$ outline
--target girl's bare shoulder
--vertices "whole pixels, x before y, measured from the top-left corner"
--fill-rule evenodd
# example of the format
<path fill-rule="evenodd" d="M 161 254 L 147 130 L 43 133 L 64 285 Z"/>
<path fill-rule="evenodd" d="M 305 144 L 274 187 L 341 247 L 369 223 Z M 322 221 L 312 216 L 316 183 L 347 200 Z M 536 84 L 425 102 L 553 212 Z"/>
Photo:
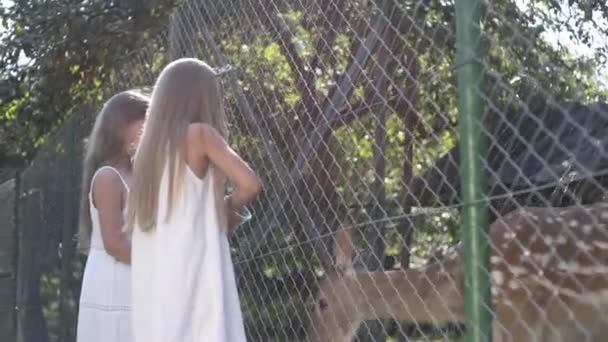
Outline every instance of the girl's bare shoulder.
<path fill-rule="evenodd" d="M 91 188 L 92 195 L 94 203 L 98 203 L 102 200 L 115 198 L 122 195 L 124 187 L 123 181 L 117 170 L 109 167 L 103 167 L 97 171 L 92 183 Z"/>
<path fill-rule="evenodd" d="M 197 147 L 203 150 L 207 146 L 213 145 L 218 139 L 222 140 L 219 132 L 215 128 L 208 124 L 204 123 L 191 123 L 188 129 L 188 145 Z"/>
<path fill-rule="evenodd" d="M 114 168 L 110 167 L 101 167 L 96 173 L 94 177 L 92 187 L 94 188 L 98 187 L 113 186 L 122 186 L 122 182 L 123 182 L 118 170 Z"/>

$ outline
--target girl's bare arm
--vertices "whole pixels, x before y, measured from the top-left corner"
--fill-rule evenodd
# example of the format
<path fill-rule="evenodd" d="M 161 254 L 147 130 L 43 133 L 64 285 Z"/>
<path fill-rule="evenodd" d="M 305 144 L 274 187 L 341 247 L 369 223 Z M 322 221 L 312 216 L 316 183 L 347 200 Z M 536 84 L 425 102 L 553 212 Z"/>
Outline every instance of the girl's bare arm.
<path fill-rule="evenodd" d="M 119 176 L 114 172 L 108 169 L 104 169 L 99 172 L 95 179 L 93 186 L 93 202 L 99 213 L 101 235 L 106 252 L 117 260 L 126 264 L 130 264 L 131 249 L 131 245 L 122 232 L 124 222 L 123 215 L 124 197 L 123 199 L 124 186 Z"/>
<path fill-rule="evenodd" d="M 221 135 L 211 126 L 204 124 L 193 124 L 191 127 L 191 136 L 200 151 L 202 157 L 206 157 L 223 172 L 230 181 L 235 185 L 235 189 L 232 194 L 228 197 L 227 202 L 229 209 L 237 211 L 252 201 L 262 188 L 262 184 L 260 179 L 244 160 L 232 149 Z"/>

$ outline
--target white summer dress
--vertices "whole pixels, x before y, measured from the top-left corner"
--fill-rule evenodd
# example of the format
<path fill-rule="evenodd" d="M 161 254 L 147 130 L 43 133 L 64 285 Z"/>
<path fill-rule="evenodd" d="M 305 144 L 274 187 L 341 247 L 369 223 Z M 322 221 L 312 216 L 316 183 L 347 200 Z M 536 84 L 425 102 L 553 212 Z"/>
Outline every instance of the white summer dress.
<path fill-rule="evenodd" d="M 77 332 L 77 342 L 132 342 L 131 327 L 131 281 L 130 266 L 117 260 L 106 252 L 102 240 L 98 210 L 94 206 L 91 193 L 89 193 L 90 213 L 92 228 L 90 248 L 84 272 L 80 299 Z M 110 169 L 117 173 L 128 192 L 129 189 L 126 182 L 117 170 L 109 166 L 104 166 L 96 171 L 90 184 L 94 184 L 95 178 L 101 169 Z"/>
<path fill-rule="evenodd" d="M 246 342 L 242 316 L 227 237 L 220 227 L 216 210 L 211 167 L 203 179 L 198 177 L 186 166 L 181 193 L 175 200 L 170 218 L 166 217 L 168 190 L 167 180 L 168 172 L 164 173 L 160 186 L 156 228 L 149 232 L 142 232 L 137 226 L 134 230 L 132 244 L 133 326 L 135 342 Z"/>

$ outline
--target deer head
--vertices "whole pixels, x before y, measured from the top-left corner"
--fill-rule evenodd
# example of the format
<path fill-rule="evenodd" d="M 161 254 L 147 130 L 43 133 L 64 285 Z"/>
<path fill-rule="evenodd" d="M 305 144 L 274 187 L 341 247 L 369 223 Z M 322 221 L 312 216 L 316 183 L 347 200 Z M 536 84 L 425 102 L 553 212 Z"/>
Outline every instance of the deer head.
<path fill-rule="evenodd" d="M 597 205 L 589 207 L 550 208 L 530 208 L 518 210 L 496 221 L 490 228 L 489 238 L 492 250 L 489 267 L 494 314 L 493 333 L 495 342 L 512 341 L 564 341 L 584 340 L 591 341 L 608 341 L 608 205 Z M 311 323 L 307 337 L 309 341 L 351 341 L 359 326 L 364 320 L 390 318 L 405 321 L 442 323 L 447 322 L 465 322 L 463 298 L 464 286 L 460 248 L 454 248 L 441 260 L 416 269 L 373 272 L 355 272 L 352 263 L 354 249 L 351 238 L 352 226 L 337 231 L 335 251 L 335 268 L 318 281 L 318 292 L 314 297 L 310 309 Z"/>
<path fill-rule="evenodd" d="M 450 254 L 443 263 L 437 263 L 415 270 L 397 270 L 382 272 L 355 272 L 352 262 L 355 250 L 352 241 L 352 225 L 338 231 L 335 237 L 336 243 L 334 248 L 335 258 L 335 267 L 317 282 L 318 289 L 310 306 L 311 325 L 308 330 L 307 340 L 321 342 L 351 341 L 361 323 L 366 320 L 382 318 L 399 318 L 403 320 L 428 321 L 440 323 L 463 320 L 462 299 L 460 285 L 461 272 L 458 266 L 458 254 Z"/>

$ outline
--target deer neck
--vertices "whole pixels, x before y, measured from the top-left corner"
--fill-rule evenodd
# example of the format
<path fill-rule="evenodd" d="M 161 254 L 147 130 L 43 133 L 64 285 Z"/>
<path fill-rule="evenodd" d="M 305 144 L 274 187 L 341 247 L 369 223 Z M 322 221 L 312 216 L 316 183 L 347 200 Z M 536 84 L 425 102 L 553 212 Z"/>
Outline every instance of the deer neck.
<path fill-rule="evenodd" d="M 460 321 L 464 321 L 464 314 L 460 272 L 456 269 L 445 269 L 448 265 L 437 263 L 432 265 L 415 269 L 360 273 L 356 273 L 350 276 L 350 289 L 357 289 L 359 314 L 361 320 L 384 318 L 392 318 L 404 321 L 431 322 L 438 323 Z"/>

